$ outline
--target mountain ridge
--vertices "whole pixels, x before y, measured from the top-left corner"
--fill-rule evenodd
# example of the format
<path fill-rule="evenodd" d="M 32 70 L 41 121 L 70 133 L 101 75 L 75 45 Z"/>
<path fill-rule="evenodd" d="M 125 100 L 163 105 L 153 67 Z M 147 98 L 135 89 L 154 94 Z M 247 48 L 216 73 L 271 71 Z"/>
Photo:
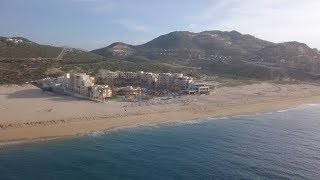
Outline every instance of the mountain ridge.
<path fill-rule="evenodd" d="M 141 70 L 146 71 L 162 72 L 164 71 L 188 73 L 187 70 L 173 66 L 156 62 L 136 63 L 117 60 L 118 58 L 109 57 L 111 58 L 104 57 L 94 53 L 74 48 L 66 47 L 57 47 L 48 45 L 44 45 L 33 42 L 25 38 L 19 37 L 0 37 L 0 84 L 20 84 L 47 77 L 54 77 L 60 75 L 64 72 L 85 72 L 95 76 L 99 69 L 119 70 L 128 71 L 137 71 Z M 116 42 L 112 47 L 117 48 L 125 45 Z"/>
<path fill-rule="evenodd" d="M 186 31 L 175 31 L 160 36 L 146 43 L 139 45 L 131 45 L 123 43 L 121 48 L 116 48 L 108 46 L 100 49 L 94 50 L 92 52 L 99 52 L 99 55 L 111 58 L 117 58 L 133 62 L 146 62 L 148 61 L 182 65 L 190 67 L 201 67 L 202 73 L 206 73 L 212 75 L 230 75 L 234 77 L 240 76 L 241 77 L 269 79 L 279 78 L 308 79 L 318 78 L 318 74 L 320 74 L 320 52 L 315 48 L 311 48 L 305 44 L 296 41 L 292 41 L 280 43 L 276 43 L 264 40 L 248 34 L 242 34 L 236 31 L 221 31 L 216 30 L 212 31 L 205 31 L 197 33 Z M 120 55 L 113 52 L 122 50 Z"/>
<path fill-rule="evenodd" d="M 85 51 L 74 48 L 43 45 L 33 42 L 28 39 L 21 37 L 0 37 L 0 83 L 19 83 L 45 77 L 47 70 L 51 68 L 65 71 L 85 71 L 93 74 L 102 68 L 113 70 L 135 71 L 139 70 L 161 72 L 182 72 L 190 75 L 197 76 L 204 74 L 210 76 L 218 76 L 234 78 L 249 78 L 265 80 L 282 80 L 287 79 L 309 81 L 320 80 L 320 52 L 315 48 L 311 48 L 303 43 L 293 41 L 280 43 L 276 43 L 264 40 L 248 34 L 242 34 L 236 31 L 215 31 L 205 31 L 197 33 L 186 31 L 176 31 L 165 34 L 140 45 L 132 45 L 121 42 L 115 42 L 106 47 L 90 51 Z"/>

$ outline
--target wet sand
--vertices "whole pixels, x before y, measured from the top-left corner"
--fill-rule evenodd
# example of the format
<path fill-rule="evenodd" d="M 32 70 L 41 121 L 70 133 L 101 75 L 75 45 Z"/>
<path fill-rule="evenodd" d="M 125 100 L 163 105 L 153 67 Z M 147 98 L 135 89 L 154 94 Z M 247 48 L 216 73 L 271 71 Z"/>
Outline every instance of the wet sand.
<path fill-rule="evenodd" d="M 210 117 L 217 117 L 230 116 L 242 114 L 253 114 L 259 112 L 269 112 L 298 106 L 302 104 L 320 103 L 320 86 L 305 84 L 284 85 L 267 83 L 260 83 L 256 84 L 231 87 L 222 87 L 214 90 L 211 95 L 193 96 L 186 96 L 179 98 L 162 101 L 150 101 L 146 103 L 109 102 L 103 103 L 98 103 L 55 94 L 43 91 L 30 85 L 22 86 L 0 86 L 0 142 L 28 140 L 62 137 L 128 126 L 153 124 L 186 120 L 198 119 Z"/>

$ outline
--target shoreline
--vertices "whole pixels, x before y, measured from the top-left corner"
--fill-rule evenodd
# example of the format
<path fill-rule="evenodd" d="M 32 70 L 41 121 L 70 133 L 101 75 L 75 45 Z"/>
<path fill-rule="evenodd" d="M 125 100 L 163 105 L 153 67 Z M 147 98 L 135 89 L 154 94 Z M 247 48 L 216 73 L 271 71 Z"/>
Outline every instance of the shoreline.
<path fill-rule="evenodd" d="M 81 114 L 77 117 L 73 114 L 70 115 L 61 113 L 57 110 L 41 112 L 38 118 L 33 121 L 26 121 L 22 115 L 20 119 L 12 121 L 0 120 L 0 126 L 2 124 L 0 131 L 0 147 L 12 145 L 1 145 L 2 144 L 12 144 L 13 146 L 20 142 L 25 143 L 45 140 L 73 137 L 80 135 L 102 131 L 108 131 L 119 128 L 123 128 L 135 126 L 144 126 L 169 123 L 178 122 L 185 122 L 193 120 L 197 120 L 201 121 L 201 119 L 231 117 L 239 115 L 253 115 L 259 113 L 275 112 L 282 110 L 286 110 L 303 105 L 320 103 L 320 90 L 319 93 L 304 94 L 298 97 L 294 96 L 279 96 L 279 93 L 275 96 L 263 98 L 259 96 L 262 100 L 256 98 L 252 98 L 252 102 L 247 100 L 231 101 L 224 99 L 228 103 L 222 104 L 213 104 L 213 102 L 207 102 L 208 96 L 199 97 L 198 102 L 190 105 L 166 105 L 150 107 L 133 107 L 124 113 L 122 108 L 123 103 L 102 105 L 103 108 L 115 107 L 105 110 L 102 114 L 100 109 L 86 117 Z M 86 108 L 93 106 L 92 108 L 99 108 L 97 104 L 81 101 L 70 102 L 71 104 L 78 103 L 80 108 L 84 104 Z M 55 104 L 48 102 L 53 107 L 63 104 L 59 102 Z M 10 122 L 11 126 L 4 128 L 4 124 Z M 221 96 L 220 95 L 212 95 L 216 100 Z M 37 115 L 36 113 L 32 112 L 30 117 Z M 75 113 L 79 113 L 75 108 Z M 41 120 L 42 116 L 46 118 Z M 231 90 L 235 90 L 232 86 Z"/>
<path fill-rule="evenodd" d="M 237 116 L 254 116 L 260 114 L 268 113 L 272 113 L 282 111 L 284 112 L 301 106 L 310 105 L 316 105 L 320 104 L 320 97 L 320 96 L 316 96 L 316 99 L 319 99 L 318 103 L 314 101 L 309 101 L 310 103 L 303 103 L 281 106 L 280 104 L 280 109 L 276 107 L 275 108 L 260 110 L 262 111 L 254 111 L 226 113 L 224 112 L 209 116 L 202 114 L 198 116 L 193 116 L 189 118 L 181 119 L 162 119 L 152 120 L 150 121 L 156 123 L 149 123 L 151 122 L 144 123 L 130 124 L 126 125 L 112 126 L 105 128 L 95 128 L 91 130 L 87 129 L 76 134 L 72 133 L 68 133 L 61 135 L 47 136 L 43 137 L 39 136 L 26 139 L 26 138 L 6 140 L 4 141 L 0 141 L 0 147 L 4 147 L 11 146 L 27 144 L 37 142 L 54 140 L 61 139 L 85 136 L 83 135 L 99 132 L 106 132 L 118 129 L 124 129 L 133 127 L 144 126 L 150 126 L 166 124 L 175 123 L 182 123 L 190 121 L 205 121 L 210 119 L 214 120 L 225 119 L 231 118 Z M 235 107 L 231 107 L 227 110 L 233 111 Z M 259 104 L 254 105 L 268 105 L 264 103 Z M 140 117 L 145 115 L 137 115 L 134 117 Z M 50 126 L 45 127 L 40 128 L 50 128 Z M 274 101 L 267 103 L 275 103 Z M 255 104 L 249 104 L 250 106 Z M 313 99 L 314 97 L 309 97 Z M 131 118 L 131 116 L 128 117 Z"/>
<path fill-rule="evenodd" d="M 299 105 L 286 108 L 272 111 L 258 112 L 254 112 L 247 114 L 238 114 L 222 116 L 212 117 L 200 118 L 181 120 L 175 120 L 163 121 L 156 123 L 152 124 L 139 124 L 123 126 L 113 127 L 106 129 L 85 132 L 77 134 L 69 135 L 58 136 L 48 137 L 40 138 L 42 137 L 31 139 L 12 140 L 10 141 L 0 141 L 0 150 L 4 148 L 19 146 L 27 145 L 35 143 L 44 142 L 55 140 L 58 140 L 70 138 L 75 138 L 85 136 L 90 136 L 91 134 L 98 133 L 104 133 L 111 132 L 117 130 L 121 130 L 125 129 L 136 128 L 140 126 L 146 127 L 150 126 L 163 125 L 174 123 L 177 123 L 188 124 L 188 122 L 195 121 L 200 123 L 205 121 L 222 120 L 223 120 L 239 116 L 256 116 L 261 114 L 270 113 L 274 113 L 278 112 L 280 113 L 285 112 L 292 109 L 298 108 L 303 106 L 307 106 L 320 105 L 320 101 L 319 103 L 309 103 L 299 104 Z"/>

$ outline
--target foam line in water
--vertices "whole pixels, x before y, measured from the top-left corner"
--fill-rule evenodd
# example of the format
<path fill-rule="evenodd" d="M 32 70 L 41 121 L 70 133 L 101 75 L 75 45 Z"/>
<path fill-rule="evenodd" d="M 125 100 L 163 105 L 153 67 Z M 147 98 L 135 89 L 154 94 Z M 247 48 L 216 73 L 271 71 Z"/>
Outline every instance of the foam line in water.
<path fill-rule="evenodd" d="M 194 124 L 199 124 L 205 121 L 206 120 L 202 120 L 198 119 L 200 120 L 183 120 L 179 121 L 171 122 L 164 123 L 164 124 L 177 126 L 181 125 Z"/>
<path fill-rule="evenodd" d="M 220 120 L 229 119 L 232 117 L 230 116 L 226 116 L 222 117 L 215 117 L 207 118 L 207 120 Z"/>
<path fill-rule="evenodd" d="M 317 104 L 312 103 L 308 104 L 303 104 L 296 107 L 297 108 L 302 108 L 311 107 L 315 107 L 320 106 L 320 104 Z M 292 109 L 294 109 L 293 107 Z"/>
<path fill-rule="evenodd" d="M 180 126 L 187 125 L 200 124 L 205 122 L 208 121 L 217 120 L 228 119 L 231 117 L 221 117 L 217 118 L 213 118 L 199 119 L 189 120 L 171 121 L 153 124 L 132 125 L 130 126 L 119 127 L 107 130 L 97 131 L 86 133 L 80 135 L 78 136 L 83 136 L 98 137 L 104 135 L 115 133 L 122 131 L 128 131 L 138 129 L 152 129 L 159 128 L 162 126 Z"/>
<path fill-rule="evenodd" d="M 304 106 L 320 106 L 320 104 L 307 104 Z"/>
<path fill-rule="evenodd" d="M 281 113 L 290 111 L 290 109 L 282 109 L 284 110 L 279 110 L 275 112 Z"/>
<path fill-rule="evenodd" d="M 246 117 L 253 117 L 258 116 L 264 114 L 268 114 L 266 113 L 262 113 L 256 112 L 258 113 L 250 114 L 242 114 L 238 115 L 230 116 L 230 118 L 236 118 L 239 117 L 237 118 Z M 272 112 L 268 112 L 269 114 Z"/>
<path fill-rule="evenodd" d="M 10 146 L 24 143 L 27 141 L 10 141 L 8 142 L 2 142 L 0 143 L 0 147 Z"/>
<path fill-rule="evenodd" d="M 98 137 L 104 135 L 115 133 L 122 131 L 128 131 L 138 129 L 150 129 L 159 128 L 158 124 L 148 124 L 144 125 L 134 125 L 119 127 L 111 129 L 105 130 L 97 131 L 81 134 L 78 136 L 83 136 Z"/>
<path fill-rule="evenodd" d="M 27 144 L 39 142 L 52 140 L 59 139 L 57 138 L 42 138 L 44 139 L 40 139 L 28 140 L 14 141 L 0 142 L 0 149 L 3 148 L 15 146 Z"/>

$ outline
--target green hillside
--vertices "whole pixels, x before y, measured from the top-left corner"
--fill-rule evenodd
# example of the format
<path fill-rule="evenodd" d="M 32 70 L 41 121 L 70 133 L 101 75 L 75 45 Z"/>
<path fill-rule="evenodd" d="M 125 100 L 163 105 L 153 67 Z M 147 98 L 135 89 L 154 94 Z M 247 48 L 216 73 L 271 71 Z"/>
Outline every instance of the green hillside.
<path fill-rule="evenodd" d="M 100 69 L 120 70 L 129 71 L 139 71 L 137 70 L 160 72 L 164 71 L 173 72 L 180 72 L 189 73 L 188 70 L 179 67 L 153 62 L 141 62 L 119 61 L 119 58 L 105 57 L 91 52 L 70 48 L 55 47 L 46 45 L 41 45 L 24 38 L 18 37 L 11 38 L 1 37 L 0 40 L 0 84 L 19 84 L 46 77 L 52 75 L 59 75 L 60 72 L 76 71 L 81 72 L 87 72 L 93 75 Z M 113 45 L 119 47 L 119 44 Z"/>
<path fill-rule="evenodd" d="M 158 37 L 142 45 L 134 46 L 122 43 L 122 48 L 111 46 L 91 51 L 110 58 L 115 58 L 137 63 L 144 63 L 148 62 L 159 63 L 163 63 L 175 65 L 181 65 L 190 68 L 197 69 L 197 73 L 204 73 L 208 75 L 215 75 L 232 77 L 236 78 L 273 79 L 287 79 L 314 80 L 319 78 L 320 72 L 320 54 L 317 49 L 313 49 L 302 43 L 295 42 L 275 43 L 263 40 L 250 35 L 240 33 L 236 31 L 207 31 L 196 33 L 185 31 L 176 31 Z M 101 52 L 108 52 L 107 55 Z M 115 52 L 122 52 L 121 54 Z"/>
<path fill-rule="evenodd" d="M 22 37 L 0 37 L 0 83 L 23 83 L 48 76 L 49 72 L 54 72 L 83 71 L 94 74 L 100 69 L 136 71 L 141 70 L 145 71 L 164 72 L 182 72 L 189 75 L 198 76 L 205 74 L 211 76 L 216 76 L 232 78 L 244 78 L 266 80 L 271 80 L 294 79 L 308 81 L 319 80 L 320 76 L 320 53 L 317 49 L 313 49 L 302 43 L 296 42 L 275 43 L 263 40 L 250 35 L 242 34 L 236 31 L 207 31 L 196 33 L 185 31 L 176 31 L 158 37 L 144 44 L 135 46 L 119 42 L 113 43 L 109 46 L 89 52 L 73 48 L 51 46 L 38 44 Z"/>

